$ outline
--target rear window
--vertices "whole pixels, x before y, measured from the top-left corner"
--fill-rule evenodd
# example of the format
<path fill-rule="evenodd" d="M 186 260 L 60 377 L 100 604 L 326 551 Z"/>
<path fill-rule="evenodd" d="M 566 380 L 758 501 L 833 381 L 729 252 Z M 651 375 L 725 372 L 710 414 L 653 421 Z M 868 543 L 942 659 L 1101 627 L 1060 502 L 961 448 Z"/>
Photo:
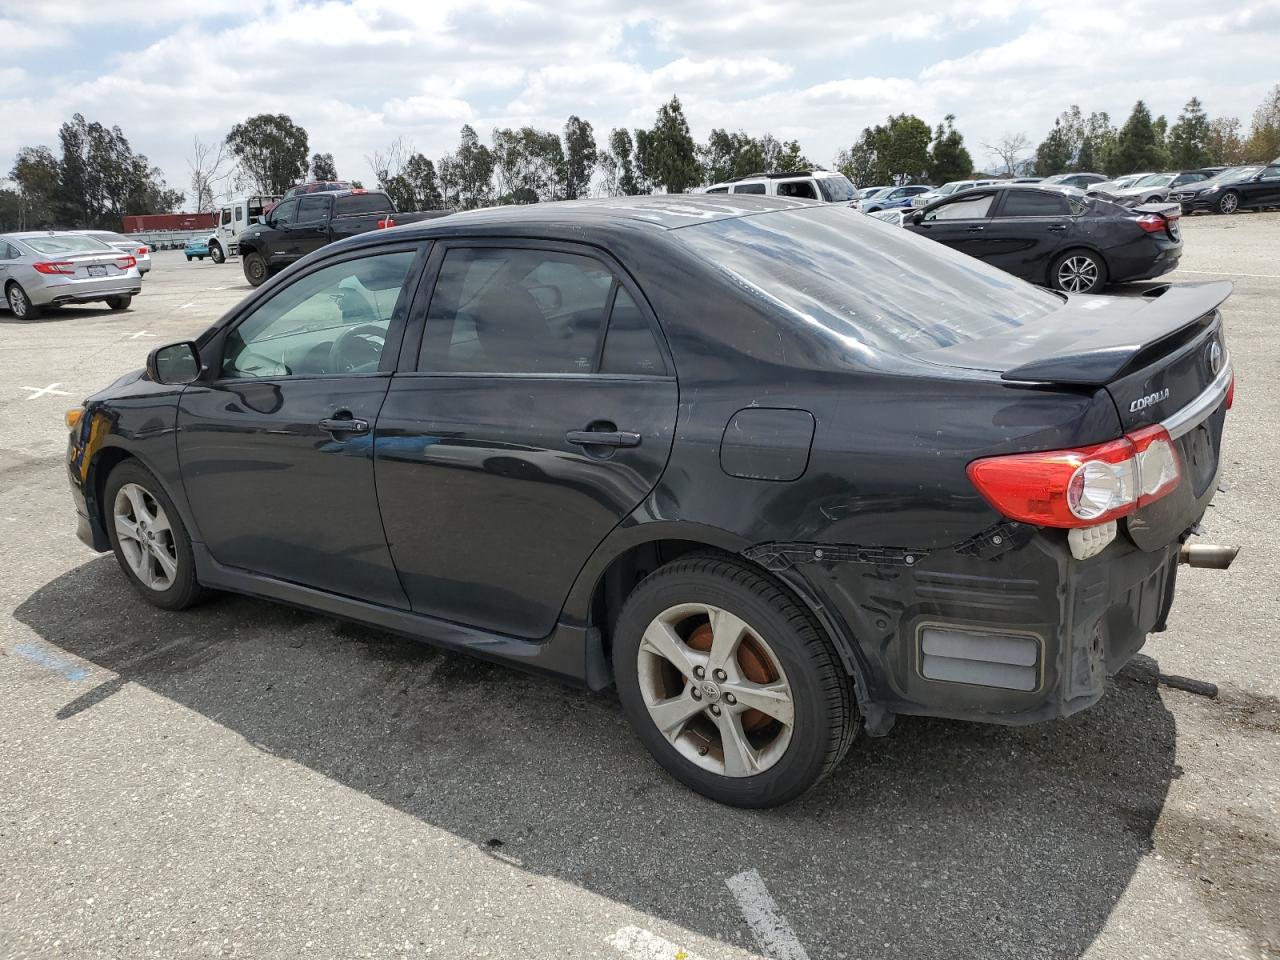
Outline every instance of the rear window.
<path fill-rule="evenodd" d="M 987 264 L 927 239 L 837 205 L 782 211 L 697 224 L 673 232 L 693 250 L 728 273 L 746 294 L 787 312 L 796 323 L 816 328 L 855 350 L 857 343 L 898 352 L 915 352 L 980 339 L 1034 323 L 1062 307 L 1061 298 Z"/>
<path fill-rule="evenodd" d="M 393 208 L 386 195 L 379 193 L 365 193 L 337 197 L 333 217 L 365 215 L 393 212 Z"/>
<path fill-rule="evenodd" d="M 110 251 L 114 252 L 114 248 L 94 237 L 82 235 L 58 235 L 47 237 L 27 238 L 22 241 L 37 252 L 43 254 L 54 254 Z"/>

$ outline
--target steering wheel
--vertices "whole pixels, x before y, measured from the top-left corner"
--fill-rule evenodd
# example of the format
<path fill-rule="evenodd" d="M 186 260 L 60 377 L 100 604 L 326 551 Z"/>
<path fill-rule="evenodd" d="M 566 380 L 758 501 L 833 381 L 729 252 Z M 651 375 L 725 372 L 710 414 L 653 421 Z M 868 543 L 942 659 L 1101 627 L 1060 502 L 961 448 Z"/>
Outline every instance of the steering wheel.
<path fill-rule="evenodd" d="M 380 324 L 364 323 L 349 327 L 336 337 L 331 346 L 328 366 L 331 373 L 347 373 L 370 364 L 376 365 L 380 358 L 385 345 L 386 331 Z"/>

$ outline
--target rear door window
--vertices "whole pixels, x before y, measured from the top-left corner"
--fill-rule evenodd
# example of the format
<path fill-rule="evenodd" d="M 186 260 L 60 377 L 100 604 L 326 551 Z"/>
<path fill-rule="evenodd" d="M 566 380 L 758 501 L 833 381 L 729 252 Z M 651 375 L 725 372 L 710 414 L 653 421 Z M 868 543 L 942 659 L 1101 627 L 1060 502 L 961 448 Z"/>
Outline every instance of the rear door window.
<path fill-rule="evenodd" d="M 785 181 L 777 183 L 777 194 L 781 196 L 810 199 L 819 199 L 811 181 L 800 180 L 802 181 Z"/>
<path fill-rule="evenodd" d="M 615 279 L 599 261 L 589 257 L 556 251 L 522 248 L 461 247 L 447 250 L 431 300 L 417 370 L 443 373 L 578 374 L 594 372 L 606 313 Z"/>
<path fill-rule="evenodd" d="M 997 218 L 1068 216 L 1072 211 L 1067 197 L 1038 191 L 1024 190 L 1006 190 L 1003 201 L 996 213 Z"/>
<path fill-rule="evenodd" d="M 764 183 L 751 183 L 747 184 L 742 184 L 734 186 L 733 193 L 738 194 L 753 194 L 762 195 L 766 193 L 766 189 Z"/>
<path fill-rule="evenodd" d="M 666 372 L 664 359 L 649 321 L 626 288 L 619 287 L 614 300 L 603 350 L 600 371 L 609 374 L 632 375 L 662 375 Z"/>

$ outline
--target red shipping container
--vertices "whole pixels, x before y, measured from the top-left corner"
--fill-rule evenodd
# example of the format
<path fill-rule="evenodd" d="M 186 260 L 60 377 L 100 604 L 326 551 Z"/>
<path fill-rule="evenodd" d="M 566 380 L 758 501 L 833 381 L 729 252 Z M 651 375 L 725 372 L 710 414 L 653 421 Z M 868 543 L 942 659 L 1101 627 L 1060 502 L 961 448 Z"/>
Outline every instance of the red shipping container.
<path fill-rule="evenodd" d="M 124 233 L 140 233 L 150 231 L 198 230 L 212 230 L 216 223 L 217 215 L 214 211 L 207 213 L 184 213 L 149 215 L 131 215 L 122 218 Z"/>

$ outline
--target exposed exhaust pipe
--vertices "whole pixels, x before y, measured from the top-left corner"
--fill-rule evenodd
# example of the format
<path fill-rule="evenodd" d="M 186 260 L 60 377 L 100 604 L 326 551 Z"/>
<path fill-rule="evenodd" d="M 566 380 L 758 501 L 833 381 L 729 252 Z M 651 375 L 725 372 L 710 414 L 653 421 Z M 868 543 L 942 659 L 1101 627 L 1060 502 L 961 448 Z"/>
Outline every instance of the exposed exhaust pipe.
<path fill-rule="evenodd" d="M 1239 551 L 1240 547 L 1211 544 L 1195 544 L 1185 543 L 1180 548 L 1177 562 L 1193 567 L 1225 570 L 1229 568 Z"/>

